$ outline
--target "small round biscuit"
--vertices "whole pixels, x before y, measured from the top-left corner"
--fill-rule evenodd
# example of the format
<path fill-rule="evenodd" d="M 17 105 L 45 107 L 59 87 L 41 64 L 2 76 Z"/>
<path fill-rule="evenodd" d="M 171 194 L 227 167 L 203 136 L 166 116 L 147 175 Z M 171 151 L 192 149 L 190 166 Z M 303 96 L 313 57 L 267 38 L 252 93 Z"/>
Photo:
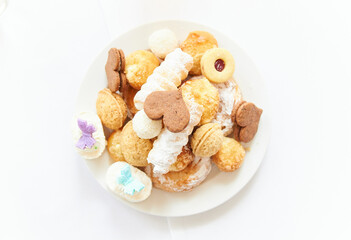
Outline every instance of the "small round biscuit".
<path fill-rule="evenodd" d="M 208 123 L 212 121 L 216 115 L 219 107 L 219 93 L 218 89 L 211 84 L 204 76 L 203 78 L 199 78 L 191 79 L 185 82 L 181 87 L 183 97 L 187 100 L 194 99 L 197 104 L 203 105 L 204 109 L 199 125 L 204 125 L 202 124 Z"/>
<path fill-rule="evenodd" d="M 105 88 L 98 93 L 98 97 L 96 103 L 96 108 L 97 114 L 102 121 L 103 125 L 111 129 L 116 130 L 122 127 L 124 122 L 127 117 L 127 107 L 124 101 L 120 95 L 111 92 L 111 90 Z"/>
<path fill-rule="evenodd" d="M 178 47 L 178 40 L 175 34 L 175 33 L 168 29 L 161 29 L 152 33 L 149 38 L 148 43 L 151 50 L 156 56 L 162 59 L 164 59 L 166 56 L 168 54 Z"/>
<path fill-rule="evenodd" d="M 217 123 L 208 123 L 204 125 L 203 125 L 194 132 L 191 138 L 190 143 L 194 153 L 197 156 L 205 157 L 209 157 L 213 155 L 218 152 L 221 147 L 223 140 L 223 133 L 221 130 L 221 125 Z"/>
<path fill-rule="evenodd" d="M 160 133 L 163 127 L 162 120 L 153 120 L 148 117 L 144 111 L 145 110 L 140 110 L 140 111 L 136 113 L 136 114 L 132 120 L 133 126 L 133 128 L 138 137 L 139 137 L 143 139 L 151 139 L 157 137 Z"/>
<path fill-rule="evenodd" d="M 184 146 L 181 153 L 177 156 L 177 160 L 171 165 L 169 170 L 172 171 L 176 172 L 181 171 L 187 167 L 194 159 L 195 156 L 194 155 L 188 145 L 187 145 L 185 146 Z"/>
<path fill-rule="evenodd" d="M 125 71 L 127 79 L 130 85 L 134 88 L 138 90 L 140 90 L 142 85 L 146 83 L 147 79 L 153 72 L 155 68 L 159 66 L 159 61 L 155 55 L 151 52 L 144 50 L 138 50 L 133 52 L 126 57 L 126 62 Z"/>
<path fill-rule="evenodd" d="M 241 144 L 232 138 L 224 137 L 224 139 L 222 145 L 220 149 L 212 158 L 213 161 L 221 171 L 230 172 L 232 172 L 239 168 L 242 164 L 244 160 L 245 155 L 245 151 Z"/>
<path fill-rule="evenodd" d="M 180 46 L 183 51 L 187 53 L 193 57 L 194 63 L 192 68 L 189 73 L 189 74 L 194 75 L 201 75 L 201 59 L 203 55 L 207 50 L 218 47 L 218 45 L 217 41 L 212 34 L 209 33 L 204 31 L 192 31 L 194 32 L 190 32 L 186 40 Z"/>
<path fill-rule="evenodd" d="M 201 70 L 203 75 L 212 82 L 216 83 L 220 83 L 225 82 L 231 78 L 234 72 L 235 68 L 235 62 L 233 57 L 229 51 L 223 48 L 215 48 L 209 50 L 205 52 L 201 60 Z"/>
<path fill-rule="evenodd" d="M 117 130 L 113 132 L 108 139 L 107 144 L 107 149 L 111 158 L 116 162 L 119 161 L 125 161 L 124 156 L 123 156 L 121 147 L 122 135 L 121 136 L 122 131 L 121 130 Z"/>
<path fill-rule="evenodd" d="M 126 162 L 130 163 L 131 165 L 139 167 L 143 167 L 148 165 L 147 158 L 148 154 L 152 148 L 153 144 L 151 140 L 147 139 L 143 139 L 139 138 L 133 129 L 133 125 L 131 120 L 123 127 L 122 134 L 122 140 L 121 145 L 122 149 L 122 153 L 124 157 Z"/>
<path fill-rule="evenodd" d="M 211 163 L 210 158 L 205 158 L 195 157 L 194 161 L 189 164 L 186 168 L 181 171 L 175 172 L 169 172 L 165 174 L 157 174 L 153 173 L 153 168 L 151 164 L 146 167 L 145 170 L 146 174 L 150 176 L 154 187 L 165 191 L 172 192 L 183 192 L 190 191 L 194 188 L 202 183 L 207 177 L 211 170 Z"/>

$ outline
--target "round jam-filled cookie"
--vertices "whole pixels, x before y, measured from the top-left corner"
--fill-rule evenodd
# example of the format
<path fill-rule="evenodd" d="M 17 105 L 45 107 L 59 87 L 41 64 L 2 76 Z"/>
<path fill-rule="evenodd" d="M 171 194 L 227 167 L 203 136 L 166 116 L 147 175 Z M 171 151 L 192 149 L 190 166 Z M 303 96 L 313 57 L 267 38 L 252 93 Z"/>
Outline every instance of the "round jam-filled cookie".
<path fill-rule="evenodd" d="M 191 138 L 190 143 L 194 153 L 196 156 L 205 157 L 209 157 L 213 155 L 218 152 L 221 147 L 223 140 L 223 133 L 222 133 L 220 124 L 216 123 L 208 123 L 203 125 L 194 132 Z"/>
<path fill-rule="evenodd" d="M 104 126 L 114 130 L 117 130 L 122 127 L 124 122 L 127 117 L 127 108 L 125 103 L 121 96 L 115 93 L 112 93 L 111 90 L 105 88 L 98 93 L 98 97 L 96 103 L 96 111 Z"/>
<path fill-rule="evenodd" d="M 211 170 L 211 163 L 210 158 L 205 158 L 195 157 L 194 161 L 189 164 L 186 168 L 181 171 L 175 172 L 169 172 L 165 174 L 155 174 L 152 169 L 152 165 L 150 165 L 145 168 L 145 172 L 149 175 L 152 181 L 154 187 L 163 190 L 170 192 L 183 192 L 190 191 L 194 188 L 202 183 L 207 177 Z"/>
<path fill-rule="evenodd" d="M 168 54 L 178 47 L 178 40 L 175 34 L 175 33 L 168 29 L 161 29 L 154 32 L 150 35 L 148 43 L 151 50 L 156 56 L 162 59 L 164 59 L 166 56 Z"/>
<path fill-rule="evenodd" d="M 122 134 L 122 141 L 121 143 L 122 153 L 125 159 L 125 161 L 134 166 L 141 167 L 146 166 L 148 165 L 147 158 L 148 154 L 152 148 L 153 144 L 151 140 L 147 139 L 142 139 L 138 137 L 133 128 L 133 126 L 132 121 L 130 121 L 123 127 Z"/>
<path fill-rule="evenodd" d="M 99 157 L 103 152 L 105 148 L 106 144 L 103 128 L 101 122 L 99 118 L 95 113 L 87 112 L 80 112 L 74 119 L 72 123 L 72 130 L 73 138 L 77 152 L 83 157 L 87 159 L 94 159 Z"/>
<path fill-rule="evenodd" d="M 148 117 L 143 110 L 138 111 L 132 120 L 133 126 L 133 128 L 138 137 L 142 138 L 143 139 L 151 139 L 157 137 L 160 133 L 163 127 L 162 120 L 153 120 Z"/>
<path fill-rule="evenodd" d="M 188 145 L 184 146 L 181 153 L 177 156 L 177 160 L 171 165 L 169 169 L 170 171 L 174 171 L 176 172 L 181 171 L 187 167 L 194 159 L 195 156 L 194 155 Z"/>
<path fill-rule="evenodd" d="M 116 162 L 109 167 L 105 176 L 105 180 L 107 188 L 113 193 L 118 196 L 128 201 L 133 202 L 140 202 L 146 199 L 150 196 L 152 188 L 152 183 L 149 177 L 142 171 L 137 168 L 132 166 L 125 162 Z"/>
<path fill-rule="evenodd" d="M 189 100 L 194 99 L 197 104 L 203 105 L 204 109 L 199 125 L 203 125 L 203 124 L 211 122 L 214 118 L 217 113 L 219 106 L 219 94 L 218 89 L 211 84 L 205 77 L 201 78 L 191 79 L 184 83 L 181 87 L 183 98 Z"/>
<path fill-rule="evenodd" d="M 189 73 L 192 75 L 201 75 L 201 64 L 200 66 L 201 59 L 203 55 L 207 50 L 218 47 L 218 45 L 217 41 L 212 34 L 209 33 L 204 31 L 192 31 L 194 32 L 190 32 L 186 40 L 180 46 L 183 51 L 187 53 L 193 57 L 194 63 L 192 68 Z"/>
<path fill-rule="evenodd" d="M 242 164 L 244 160 L 245 155 L 245 151 L 241 144 L 232 138 L 224 137 L 224 139 L 221 147 L 219 151 L 213 156 L 212 155 L 212 160 L 217 166 L 221 171 L 230 172 L 234 171 L 239 168 Z"/>
<path fill-rule="evenodd" d="M 147 79 L 153 72 L 155 68 L 159 66 L 159 61 L 155 55 L 151 52 L 144 50 L 138 50 L 133 52 L 126 57 L 126 64 L 125 71 L 127 79 L 130 85 L 134 88 L 138 90 L 140 90 L 142 85 L 146 83 Z"/>
<path fill-rule="evenodd" d="M 233 57 L 228 50 L 221 48 L 215 48 L 209 50 L 205 52 L 201 60 L 201 70 L 203 75 L 212 82 L 219 83 L 225 82 L 231 78 L 234 72 L 235 68 L 235 63 Z"/>
<path fill-rule="evenodd" d="M 117 130 L 113 132 L 108 139 L 107 145 L 107 149 L 111 157 L 115 162 L 118 161 L 125 161 L 124 157 L 122 153 L 121 145 L 122 137 L 122 132 L 121 130 Z"/>

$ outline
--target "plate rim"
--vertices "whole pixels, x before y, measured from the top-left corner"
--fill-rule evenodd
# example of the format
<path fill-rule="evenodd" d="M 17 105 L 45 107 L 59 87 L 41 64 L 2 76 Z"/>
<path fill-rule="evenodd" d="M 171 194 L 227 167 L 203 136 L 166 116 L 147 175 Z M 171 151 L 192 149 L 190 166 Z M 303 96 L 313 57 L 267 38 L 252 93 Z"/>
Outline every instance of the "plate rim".
<path fill-rule="evenodd" d="M 271 103 L 266 93 L 264 97 L 266 105 L 264 110 L 266 122 L 265 125 L 266 130 L 265 137 L 266 141 L 265 141 L 261 158 L 257 165 L 253 170 L 250 175 L 246 175 L 245 179 L 245 183 L 239 187 L 228 197 L 222 199 L 211 206 L 205 209 L 194 211 L 187 213 L 174 214 L 170 215 L 169 214 L 157 213 L 140 208 L 136 207 L 136 203 L 131 203 L 122 199 L 115 195 L 96 179 L 93 171 L 89 166 L 88 162 L 93 160 L 82 158 L 90 172 L 101 187 L 107 191 L 109 195 L 128 206 L 137 211 L 154 216 L 169 217 L 182 217 L 195 215 L 212 210 L 213 209 L 222 205 L 234 197 L 251 181 L 253 177 L 257 172 L 262 163 L 263 159 L 265 158 L 268 146 L 270 142 L 271 134 Z M 194 21 L 190 21 L 173 19 L 166 20 L 152 21 L 138 25 L 135 25 L 131 28 L 119 34 L 115 34 L 110 41 L 106 43 L 98 53 L 94 57 L 91 62 L 85 70 L 85 74 L 81 81 L 75 103 L 75 112 L 79 112 L 78 101 L 79 103 L 79 96 L 83 88 L 83 84 L 86 78 L 88 77 L 89 71 L 94 65 L 97 59 L 100 55 L 105 53 L 107 46 L 112 45 L 115 40 L 120 37 L 136 30 L 150 25 L 171 23 L 182 24 L 189 24 L 194 25 L 201 28 L 207 29 L 210 31 L 216 32 L 224 36 L 236 45 L 237 48 L 244 54 L 254 67 L 259 77 L 264 88 L 264 91 L 268 91 L 263 77 L 259 69 L 250 56 L 246 52 L 243 48 L 238 45 L 231 37 L 211 27 Z M 107 150 L 103 151 L 106 152 Z"/>

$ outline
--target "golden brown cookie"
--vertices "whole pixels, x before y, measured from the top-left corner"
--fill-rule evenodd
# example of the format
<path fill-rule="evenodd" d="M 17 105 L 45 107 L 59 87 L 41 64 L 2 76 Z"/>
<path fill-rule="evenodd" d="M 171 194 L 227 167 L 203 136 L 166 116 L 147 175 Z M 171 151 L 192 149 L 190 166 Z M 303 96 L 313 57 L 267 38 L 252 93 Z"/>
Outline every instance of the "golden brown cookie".
<path fill-rule="evenodd" d="M 138 50 L 133 52 L 126 57 L 126 62 L 125 71 L 127 79 L 130 85 L 134 88 L 138 90 L 140 90 L 142 85 L 146 82 L 148 77 L 152 74 L 155 68 L 159 66 L 159 61 L 156 56 L 152 53 L 148 51 L 144 50 Z"/>
<path fill-rule="evenodd" d="M 157 120 L 163 118 L 163 122 L 169 131 L 174 132 L 180 132 L 188 125 L 190 118 L 190 114 L 182 96 L 181 91 L 177 90 L 171 91 L 156 91 L 147 96 L 144 105 L 144 110 L 146 114 L 149 118 L 153 120 Z"/>
<path fill-rule="evenodd" d="M 209 33 L 204 31 L 192 31 L 194 32 L 190 32 L 187 38 L 180 46 L 181 49 L 193 57 L 194 63 L 192 68 L 189 73 L 189 74 L 194 75 L 201 75 L 201 66 L 200 62 L 203 55 L 207 50 L 218 47 L 218 45 L 217 41 L 212 34 Z"/>
<path fill-rule="evenodd" d="M 188 145 L 184 146 L 181 153 L 177 156 L 177 160 L 171 165 L 169 170 L 172 171 L 176 172 L 181 171 L 187 167 L 194 159 L 194 155 Z"/>
<path fill-rule="evenodd" d="M 125 120 L 127 116 L 127 109 L 126 105 L 121 96 L 115 93 L 112 93 L 110 89 L 105 88 L 98 93 L 98 97 L 96 103 L 96 111 L 104 126 L 114 130 L 117 130 L 122 127 Z"/>
<path fill-rule="evenodd" d="M 153 173 L 153 168 L 151 164 L 146 167 L 145 171 L 150 177 L 153 183 L 153 186 L 159 189 L 170 192 L 182 192 L 191 191 L 195 187 L 199 185 L 204 181 L 211 170 L 211 162 L 209 158 L 203 158 L 195 157 L 194 161 L 189 164 L 186 168 L 181 171 L 175 172 L 169 172 L 165 174 L 157 174 Z"/>
<path fill-rule="evenodd" d="M 233 139 L 233 138 L 224 137 L 224 139 L 222 145 L 220 149 L 212 158 L 213 161 L 221 171 L 230 172 L 234 171 L 239 168 L 242 164 L 245 156 L 245 151 L 241 144 Z"/>
<path fill-rule="evenodd" d="M 191 147 L 193 151 L 193 152 L 196 156 L 205 157 L 209 157 L 213 155 L 218 152 L 218 151 L 221 147 L 223 140 L 223 133 L 221 130 L 221 125 L 217 123 L 208 123 L 203 125 L 194 132 L 190 140 Z"/>
<path fill-rule="evenodd" d="M 184 83 L 181 87 L 183 98 L 189 100 L 193 98 L 196 102 L 204 107 L 204 111 L 201 118 L 199 125 L 203 125 L 203 124 L 211 122 L 215 116 L 218 110 L 219 106 L 219 94 L 218 89 L 211 84 L 205 77 L 201 78 L 191 79 Z"/>
<path fill-rule="evenodd" d="M 122 153 L 125 159 L 125 161 L 134 166 L 141 167 L 147 166 L 148 165 L 147 158 L 149 151 L 152 149 L 153 145 L 152 141 L 148 139 L 143 139 L 139 138 L 133 129 L 132 121 L 130 121 L 123 127 L 122 134 L 122 141 L 121 143 Z"/>
<path fill-rule="evenodd" d="M 201 60 L 201 70 L 203 75 L 212 82 L 216 83 L 220 83 L 225 82 L 231 78 L 234 72 L 235 68 L 235 64 L 234 59 L 230 52 L 223 48 L 214 48 L 205 52 Z"/>
<path fill-rule="evenodd" d="M 115 161 L 125 161 L 124 157 L 122 153 L 121 147 L 122 135 L 121 136 L 122 131 L 121 130 L 117 130 L 113 132 L 108 139 L 107 144 L 107 149 L 111 158 Z"/>

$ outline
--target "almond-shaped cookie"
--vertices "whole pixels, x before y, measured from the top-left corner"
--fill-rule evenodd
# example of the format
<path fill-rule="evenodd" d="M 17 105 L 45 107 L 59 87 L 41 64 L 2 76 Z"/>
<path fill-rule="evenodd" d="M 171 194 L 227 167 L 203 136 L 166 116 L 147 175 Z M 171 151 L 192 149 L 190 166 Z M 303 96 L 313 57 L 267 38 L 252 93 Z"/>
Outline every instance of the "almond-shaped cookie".
<path fill-rule="evenodd" d="M 103 124 L 105 126 L 111 129 L 116 130 L 120 129 L 123 125 L 127 117 L 127 107 L 124 101 L 121 96 L 115 93 L 112 93 L 110 89 L 105 88 L 98 93 L 98 97 L 96 103 L 96 109 L 97 113 Z"/>

